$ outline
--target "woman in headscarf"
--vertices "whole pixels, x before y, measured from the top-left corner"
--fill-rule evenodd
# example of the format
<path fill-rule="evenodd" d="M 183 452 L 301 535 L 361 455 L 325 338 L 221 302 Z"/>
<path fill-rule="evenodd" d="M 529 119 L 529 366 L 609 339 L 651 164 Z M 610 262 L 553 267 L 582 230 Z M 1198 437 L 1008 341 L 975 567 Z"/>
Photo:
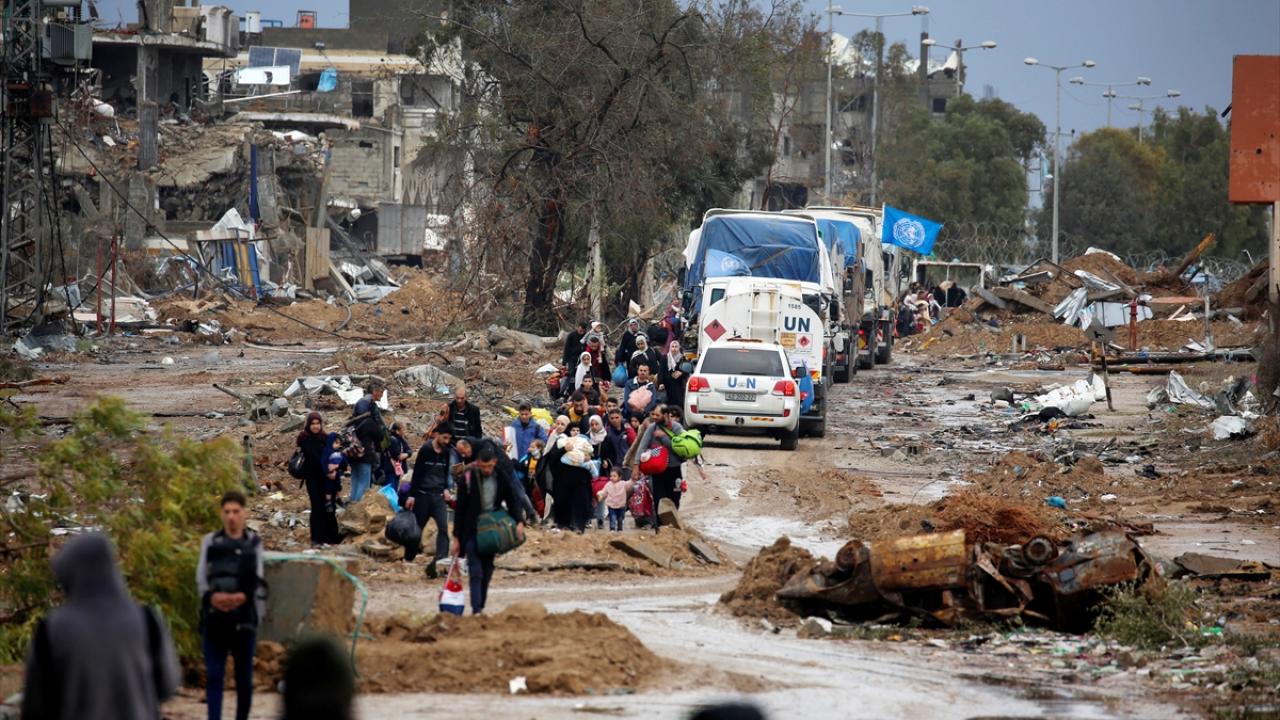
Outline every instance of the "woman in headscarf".
<path fill-rule="evenodd" d="M 607 442 L 608 434 L 603 419 L 598 415 L 592 415 L 589 419 L 589 428 L 588 437 L 593 449 L 593 457 L 597 462 L 596 476 L 591 479 L 591 495 L 590 499 L 597 528 L 601 530 L 604 526 L 605 512 L 605 503 L 597 496 L 607 481 L 607 472 L 603 470 L 603 464 L 604 456 L 609 450 Z"/>
<path fill-rule="evenodd" d="M 310 535 L 312 545 L 336 544 L 340 541 L 334 506 L 328 501 L 326 490 L 329 485 L 329 457 L 332 452 L 330 434 L 325 431 L 322 415 L 315 410 L 307 415 L 304 427 L 297 437 L 296 446 L 302 450 L 304 459 L 304 481 L 310 502 Z"/>
<path fill-rule="evenodd" d="M 656 378 L 661 376 L 661 368 L 659 354 L 649 346 L 648 337 L 639 334 L 636 338 L 636 350 L 633 354 L 628 364 L 629 376 L 633 378 L 637 375 L 636 370 L 641 363 L 649 366 L 651 376 Z"/>
<path fill-rule="evenodd" d="M 663 359 L 663 383 L 667 396 L 667 404 L 676 406 L 683 409 L 686 385 L 688 378 L 682 367 L 686 361 L 678 341 L 672 341 L 668 349 L 668 353 Z"/>
<path fill-rule="evenodd" d="M 584 352 L 591 356 L 591 371 L 600 385 L 609 383 L 611 376 L 608 354 L 604 344 L 603 334 L 593 332 L 587 336 Z"/>
<path fill-rule="evenodd" d="M 571 391 L 567 394 L 572 395 L 572 392 L 581 387 L 584 377 L 593 375 L 592 364 L 592 357 L 590 352 L 584 351 L 580 354 L 579 361 L 574 372 L 574 382 Z"/>

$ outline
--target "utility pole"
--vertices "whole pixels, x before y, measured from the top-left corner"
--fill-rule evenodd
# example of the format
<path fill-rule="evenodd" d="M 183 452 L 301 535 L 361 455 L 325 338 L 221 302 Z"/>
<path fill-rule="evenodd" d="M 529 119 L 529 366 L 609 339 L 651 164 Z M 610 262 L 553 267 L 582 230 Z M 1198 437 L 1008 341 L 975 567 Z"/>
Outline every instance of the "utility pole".
<path fill-rule="evenodd" d="M 42 9 L 40 0 L 7 0 L 4 5 L 4 63 L 0 94 L 4 117 L 0 151 L 3 155 L 3 186 L 0 201 L 0 332 L 26 322 L 38 323 L 42 319 L 41 294 L 47 280 L 48 250 L 47 232 L 49 199 L 45 175 L 47 151 L 45 141 L 47 120 L 52 114 L 52 94 L 42 67 Z M 31 304 L 29 312 L 14 313 L 17 308 L 27 304 L 28 296 Z M 15 314 L 22 315 L 20 319 L 10 318 Z"/>
<path fill-rule="evenodd" d="M 832 191 L 832 178 L 831 161 L 833 137 L 832 133 L 833 95 L 833 60 L 834 49 L 833 20 L 835 8 L 829 0 L 827 8 L 828 27 L 827 34 L 827 65 L 824 146 L 824 202 L 830 202 Z"/>
<path fill-rule="evenodd" d="M 1061 75 L 1064 70 L 1077 67 L 1092 68 L 1096 66 L 1095 62 L 1090 59 L 1076 65 L 1053 65 L 1041 63 L 1034 57 L 1027 57 L 1024 61 L 1025 65 L 1044 67 L 1055 72 L 1056 101 L 1055 112 L 1055 127 L 1053 153 L 1053 196 L 1051 258 L 1054 263 L 1059 263 L 1059 201 L 1061 178 L 1059 161 L 1061 128 Z"/>
<path fill-rule="evenodd" d="M 876 207 L 878 199 L 878 129 L 880 110 L 880 100 L 881 78 L 883 67 L 883 48 L 884 44 L 883 27 L 883 18 L 878 15 L 875 19 L 877 51 L 873 89 L 873 101 L 871 123 L 871 191 L 870 204 Z"/>

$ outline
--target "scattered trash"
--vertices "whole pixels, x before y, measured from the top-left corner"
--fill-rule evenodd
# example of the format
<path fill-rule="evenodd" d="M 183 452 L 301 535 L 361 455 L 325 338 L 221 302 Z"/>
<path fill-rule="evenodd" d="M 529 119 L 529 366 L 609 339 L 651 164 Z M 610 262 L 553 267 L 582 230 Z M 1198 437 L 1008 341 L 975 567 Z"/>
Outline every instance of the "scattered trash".
<path fill-rule="evenodd" d="M 527 680 L 525 676 L 518 676 L 513 678 L 509 682 L 509 688 L 510 694 L 515 695 L 524 692 L 528 693 Z"/>
<path fill-rule="evenodd" d="M 1148 393 L 1147 397 L 1148 407 L 1153 408 L 1157 405 L 1166 402 L 1184 405 L 1192 405 L 1208 409 L 1216 408 L 1214 401 L 1189 387 L 1181 375 L 1176 371 L 1170 371 L 1164 388 L 1157 388 Z"/>
<path fill-rule="evenodd" d="M 163 366 L 171 366 L 175 364 L 174 358 L 166 356 L 161 359 L 159 364 Z"/>
<path fill-rule="evenodd" d="M 1236 416 L 1220 416 L 1211 423 L 1209 428 L 1215 440 L 1238 439 L 1248 437 L 1254 434 L 1252 427 L 1246 419 Z"/>
<path fill-rule="evenodd" d="M 1046 504 L 1052 507 L 1060 509 L 1067 509 L 1067 504 L 1065 498 L 1058 496 L 1049 496 L 1046 500 Z"/>
<path fill-rule="evenodd" d="M 1040 413 L 1049 408 L 1054 408 L 1060 411 L 1063 416 L 1076 417 L 1087 413 L 1093 402 L 1106 399 L 1106 389 L 1102 376 L 1092 373 L 1089 378 L 1080 380 L 1069 386 L 1062 386 L 1052 389 L 1048 392 L 1030 399 L 1022 404 L 1023 411 Z"/>
<path fill-rule="evenodd" d="M 283 397 L 290 398 L 302 393 L 307 395 L 324 394 L 337 395 L 346 405 L 353 405 L 365 396 L 363 382 L 368 380 L 372 376 L 344 376 L 311 376 L 298 378 L 285 389 Z M 383 397 L 378 403 L 379 408 L 386 410 L 390 409 L 388 392 L 384 392 Z"/>
<path fill-rule="evenodd" d="M 1116 502 L 1118 498 L 1116 494 L 1110 493 L 1100 495 L 1099 500 L 1104 503 L 1111 503 Z"/>

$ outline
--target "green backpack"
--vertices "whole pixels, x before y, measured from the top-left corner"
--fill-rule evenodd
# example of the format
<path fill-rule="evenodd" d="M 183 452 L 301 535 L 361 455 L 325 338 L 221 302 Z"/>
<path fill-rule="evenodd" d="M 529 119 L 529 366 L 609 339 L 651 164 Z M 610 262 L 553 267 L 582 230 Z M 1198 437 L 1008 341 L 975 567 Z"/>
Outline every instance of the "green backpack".
<path fill-rule="evenodd" d="M 681 460 L 690 460 L 699 456 L 703 446 L 703 440 L 701 432 L 695 429 L 687 429 L 671 438 L 671 444 L 674 452 Z"/>

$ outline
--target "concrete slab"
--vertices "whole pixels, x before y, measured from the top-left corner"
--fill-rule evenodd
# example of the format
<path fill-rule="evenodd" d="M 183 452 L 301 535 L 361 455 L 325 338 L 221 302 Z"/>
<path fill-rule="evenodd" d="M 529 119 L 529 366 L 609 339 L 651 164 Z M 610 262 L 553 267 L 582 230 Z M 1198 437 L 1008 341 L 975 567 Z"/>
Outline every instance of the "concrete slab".
<path fill-rule="evenodd" d="M 722 561 L 719 555 L 711 545 L 697 538 L 691 538 L 688 542 L 689 548 L 697 557 L 706 562 L 715 565 L 719 565 Z"/>
<path fill-rule="evenodd" d="M 627 538 L 611 540 L 610 545 L 634 557 L 647 560 L 663 568 L 671 567 L 672 556 L 656 547 L 642 540 Z"/>
<path fill-rule="evenodd" d="M 673 501 L 668 498 L 663 498 L 659 501 L 658 510 L 658 517 L 661 525 L 664 526 L 674 527 L 678 529 L 684 529 L 677 509 Z"/>
<path fill-rule="evenodd" d="M 330 563 L 335 563 L 353 573 L 356 566 L 350 558 L 317 555 L 313 558 L 267 551 L 264 557 L 265 578 L 268 586 L 267 608 L 258 633 L 258 641 L 286 642 L 307 631 L 326 631 L 340 636 L 351 632 L 354 624 L 353 610 L 356 591 L 354 585 Z"/>

